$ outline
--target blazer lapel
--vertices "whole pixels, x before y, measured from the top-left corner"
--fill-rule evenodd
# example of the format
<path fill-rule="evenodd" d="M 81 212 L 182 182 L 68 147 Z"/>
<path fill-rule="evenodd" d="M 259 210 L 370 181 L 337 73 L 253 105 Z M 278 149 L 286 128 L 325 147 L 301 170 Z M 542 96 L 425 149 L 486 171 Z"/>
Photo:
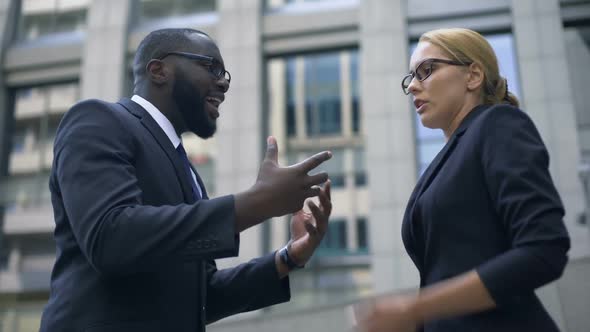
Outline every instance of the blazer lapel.
<path fill-rule="evenodd" d="M 417 200 L 422 194 L 429 186 L 438 173 L 440 169 L 444 164 L 450 153 L 452 152 L 458 141 L 459 137 L 458 135 L 453 135 L 450 140 L 436 156 L 424 173 L 419 182 L 420 186 L 419 185 L 416 197 Z"/>
<path fill-rule="evenodd" d="M 415 198 L 415 200 L 419 198 L 423 192 L 427 189 L 437 175 L 452 151 L 453 151 L 458 142 L 475 118 L 477 118 L 480 113 L 490 105 L 479 105 L 474 108 L 463 120 L 449 141 L 437 155 L 426 170 L 422 177 L 420 179 L 416 187 L 418 188 Z"/>
<path fill-rule="evenodd" d="M 421 195 L 427 188 L 433 180 L 449 155 L 456 145 L 458 139 L 458 135 L 453 135 L 451 139 L 437 155 L 420 178 L 411 195 L 404 215 L 403 227 L 408 227 L 407 230 L 411 238 L 409 243 L 410 247 L 408 253 L 418 269 L 422 279 L 422 273 L 423 259 L 420 248 L 415 245 L 419 246 L 422 244 L 416 242 L 415 218 L 414 216 L 416 203 Z"/>
<path fill-rule="evenodd" d="M 143 126 L 148 130 L 164 151 L 172 164 L 175 170 L 179 184 L 182 189 L 185 202 L 192 203 L 194 200 L 192 192 L 192 188 L 186 180 L 186 172 L 177 152 L 172 143 L 158 124 L 140 105 L 127 98 L 124 98 L 117 102 L 134 115 L 139 118 Z"/>
<path fill-rule="evenodd" d="M 420 197 L 427 189 L 438 174 L 443 165 L 457 145 L 460 139 L 473 121 L 483 110 L 487 109 L 490 105 L 478 105 L 464 119 L 449 141 L 437 155 L 420 178 L 416 185 L 414 190 L 411 195 L 404 215 L 404 223 L 409 229 L 410 236 L 414 239 L 414 219 L 415 221 L 414 215 L 416 203 Z M 421 263 L 421 257 L 417 257 L 416 251 L 409 253 L 421 273 L 422 264 Z"/>

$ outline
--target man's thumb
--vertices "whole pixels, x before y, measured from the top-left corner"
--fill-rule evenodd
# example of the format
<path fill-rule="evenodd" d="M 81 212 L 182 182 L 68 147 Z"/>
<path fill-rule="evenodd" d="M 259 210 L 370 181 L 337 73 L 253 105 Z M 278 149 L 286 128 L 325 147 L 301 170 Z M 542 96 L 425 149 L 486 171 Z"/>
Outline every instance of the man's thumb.
<path fill-rule="evenodd" d="M 276 163 L 278 162 L 278 148 L 277 143 L 275 137 L 271 136 L 270 135 L 267 139 L 267 147 L 265 159 L 271 160 L 272 161 Z"/>

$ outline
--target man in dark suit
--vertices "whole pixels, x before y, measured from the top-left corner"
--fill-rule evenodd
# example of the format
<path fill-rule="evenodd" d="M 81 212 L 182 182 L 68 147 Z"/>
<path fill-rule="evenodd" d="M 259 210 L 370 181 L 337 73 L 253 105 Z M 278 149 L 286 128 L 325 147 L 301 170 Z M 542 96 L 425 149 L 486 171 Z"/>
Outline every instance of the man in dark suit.
<path fill-rule="evenodd" d="M 50 183 L 56 226 L 57 257 L 51 278 L 51 295 L 42 317 L 41 331 L 104 331 L 115 332 L 126 331 L 205 331 L 205 324 L 233 314 L 257 309 L 290 300 L 288 272 L 306 264 L 325 233 L 331 209 L 329 180 L 326 173 L 307 174 L 331 156 L 330 152 L 322 152 L 296 165 L 285 167 L 278 166 L 276 141 L 271 136 L 256 182 L 250 189 L 236 194 L 210 199 L 197 172 L 190 164 L 180 140 L 180 133 L 190 131 L 205 139 L 215 133 L 219 109 L 231 80 L 216 44 L 205 33 L 190 29 L 163 29 L 151 33 L 140 43 L 134 62 L 135 96 L 116 103 L 91 100 L 82 101 L 71 108 L 64 117 L 57 132 Z M 309 200 L 310 214 L 299 212 L 291 218 L 291 240 L 285 248 L 231 269 L 217 270 L 213 259 L 238 255 L 240 232 L 269 218 L 299 211 L 308 197 L 319 196 L 319 207 Z"/>

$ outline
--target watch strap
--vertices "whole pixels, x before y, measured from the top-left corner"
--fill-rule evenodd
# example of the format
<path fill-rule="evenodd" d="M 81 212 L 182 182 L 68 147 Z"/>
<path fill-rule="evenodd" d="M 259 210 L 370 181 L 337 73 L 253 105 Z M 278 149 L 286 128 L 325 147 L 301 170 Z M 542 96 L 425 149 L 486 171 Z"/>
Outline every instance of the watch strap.
<path fill-rule="evenodd" d="M 279 250 L 279 256 L 281 260 L 289 269 L 290 270 L 300 269 L 304 267 L 304 265 L 299 265 L 295 262 L 294 262 L 289 254 L 290 243 L 286 245 L 286 246 Z"/>

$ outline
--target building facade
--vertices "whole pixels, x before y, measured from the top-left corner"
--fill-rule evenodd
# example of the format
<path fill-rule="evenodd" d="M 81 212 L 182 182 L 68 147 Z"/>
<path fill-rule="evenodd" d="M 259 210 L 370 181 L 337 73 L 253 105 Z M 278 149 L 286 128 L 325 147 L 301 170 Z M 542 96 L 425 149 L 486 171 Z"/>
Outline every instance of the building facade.
<path fill-rule="evenodd" d="M 190 27 L 205 31 L 217 41 L 233 81 L 222 108 L 216 138 L 204 141 L 188 134 L 182 138 L 191 160 L 204 179 L 211 196 L 227 194 L 248 188 L 255 180 L 268 134 L 278 137 L 281 164 L 291 164 L 315 152 L 329 148 L 335 157 L 323 166 L 332 178 L 334 209 L 326 239 L 306 269 L 292 274 L 292 302 L 223 320 L 211 326 L 210 331 L 280 331 L 348 330 L 346 309 L 349 304 L 372 295 L 416 289 L 419 275 L 404 251 L 400 233 L 402 216 L 411 191 L 421 173 L 445 143 L 441 132 L 421 127 L 409 99 L 400 89 L 401 78 L 407 73 L 410 53 L 422 32 L 441 27 L 464 27 L 478 30 L 488 39 L 498 55 L 502 74 L 538 127 L 551 155 L 551 172 L 566 207 L 566 223 L 572 239 L 569 264 L 562 279 L 538 291 L 555 320 L 564 331 L 587 331 L 590 324 L 590 235 L 588 218 L 590 179 L 590 110 L 583 101 L 590 84 L 590 2 L 586 0 L 239 0 L 0 0 L 1 69 L 0 74 L 0 297 L 0 332 L 36 331 L 49 290 L 49 279 L 56 250 L 51 236 L 54 225 L 47 182 L 52 160 L 52 142 L 61 117 L 78 99 L 97 98 L 113 101 L 132 94 L 131 60 L 141 39 L 155 28 Z M 218 261 L 221 267 L 233 265 L 282 247 L 288 239 L 288 219 L 278 218 L 242 233 L 240 256 Z"/>

